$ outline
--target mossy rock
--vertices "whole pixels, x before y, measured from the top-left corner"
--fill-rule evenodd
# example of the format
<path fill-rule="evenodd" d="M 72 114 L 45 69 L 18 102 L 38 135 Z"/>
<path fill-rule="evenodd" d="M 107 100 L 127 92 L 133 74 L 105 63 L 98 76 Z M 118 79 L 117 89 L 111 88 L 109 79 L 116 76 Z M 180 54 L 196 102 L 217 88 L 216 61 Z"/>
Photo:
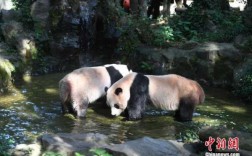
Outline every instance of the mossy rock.
<path fill-rule="evenodd" d="M 8 60 L 3 58 L 3 57 L 0 56 L 0 88 L 3 88 L 0 91 L 1 92 L 7 91 L 6 90 L 11 82 L 12 77 L 12 73 L 15 69 L 14 65 Z"/>

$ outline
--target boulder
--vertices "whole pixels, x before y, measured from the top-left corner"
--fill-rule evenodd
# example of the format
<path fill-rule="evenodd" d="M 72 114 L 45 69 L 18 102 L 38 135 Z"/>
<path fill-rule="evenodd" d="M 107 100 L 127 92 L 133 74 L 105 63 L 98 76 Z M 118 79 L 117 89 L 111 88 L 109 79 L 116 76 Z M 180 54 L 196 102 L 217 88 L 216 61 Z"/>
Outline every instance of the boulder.
<path fill-rule="evenodd" d="M 103 149 L 114 156 L 147 156 L 145 155 L 152 156 L 162 156 L 166 155 L 177 156 L 188 156 L 194 152 L 194 147 L 190 144 L 186 144 L 179 142 L 171 140 L 167 140 L 155 139 L 149 137 L 145 137 L 138 139 L 130 141 L 126 141 L 125 143 L 119 144 L 113 144 L 109 143 L 108 137 L 102 134 L 94 133 L 81 134 L 63 133 L 57 134 L 45 134 L 39 138 L 44 151 L 52 151 L 58 153 L 62 155 L 72 155 L 76 152 L 83 154 L 90 154 L 90 149 Z"/>
<path fill-rule="evenodd" d="M 75 153 L 76 152 L 87 153 L 90 148 L 106 146 L 108 141 L 108 137 L 102 134 L 96 133 L 78 134 L 64 133 L 60 133 L 58 134 L 47 134 L 43 135 L 40 139 L 42 147 L 47 151 L 54 151 L 62 154 L 63 155 L 70 155 Z"/>
<path fill-rule="evenodd" d="M 50 4 L 50 0 L 37 0 L 32 4 L 31 9 L 31 16 L 34 22 L 35 30 L 36 32 L 40 33 L 38 39 L 41 41 L 45 41 L 49 40 L 48 34 L 49 28 L 49 18 Z"/>
<path fill-rule="evenodd" d="M 166 155 L 173 156 L 187 156 L 192 155 L 190 151 L 184 147 L 185 145 L 184 143 L 180 143 L 176 141 L 172 141 L 172 140 L 167 141 L 159 139 L 155 139 L 148 137 L 145 137 L 131 141 L 129 141 L 123 144 L 117 144 L 109 146 L 105 148 L 107 150 L 114 156 L 162 156 Z"/>
<path fill-rule="evenodd" d="M 19 22 L 14 21 L 10 21 L 3 24 L 1 28 L 2 28 L 3 35 L 5 39 L 8 44 L 14 47 L 18 50 L 18 54 L 22 56 L 23 61 L 25 62 L 30 59 L 34 58 L 37 54 L 37 49 L 35 45 L 34 36 L 31 32 L 26 32 L 23 28 L 22 24 Z"/>
<path fill-rule="evenodd" d="M 49 20 L 49 13 L 50 5 L 50 1 L 48 0 L 37 0 L 32 4 L 31 9 L 31 13 L 32 19 L 33 19 L 35 23 L 39 23 L 40 27 L 42 28 L 46 28 L 49 23 L 48 18 Z"/>
<path fill-rule="evenodd" d="M 140 46 L 137 50 L 137 54 L 134 62 L 142 62 L 147 60 L 147 62 L 152 68 L 154 74 L 165 74 L 174 73 L 182 75 L 186 77 L 198 80 L 203 80 L 209 84 L 212 84 L 224 86 L 229 86 L 232 84 L 234 77 L 234 68 L 238 66 L 243 59 L 243 54 L 230 43 L 220 43 L 208 42 L 203 44 L 189 43 L 185 43 L 185 46 L 180 46 L 180 48 L 171 47 L 166 49 L 160 49 L 152 47 L 146 46 Z"/>
<path fill-rule="evenodd" d="M 21 23 L 19 22 L 14 21 L 10 21 L 10 22 L 3 23 L 1 26 L 2 32 L 6 42 L 11 45 L 15 46 L 17 42 L 16 41 L 17 36 L 21 34 L 22 32 L 23 34 L 23 27 Z"/>

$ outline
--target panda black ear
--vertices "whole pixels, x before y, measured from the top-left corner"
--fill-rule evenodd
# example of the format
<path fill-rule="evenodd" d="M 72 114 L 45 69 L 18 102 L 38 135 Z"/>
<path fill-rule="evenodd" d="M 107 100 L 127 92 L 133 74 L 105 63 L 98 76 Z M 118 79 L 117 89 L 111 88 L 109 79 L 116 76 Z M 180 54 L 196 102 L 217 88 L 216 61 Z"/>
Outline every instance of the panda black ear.
<path fill-rule="evenodd" d="M 108 89 L 108 87 L 105 87 L 104 90 L 106 93 Z"/>
<path fill-rule="evenodd" d="M 115 94 L 118 95 L 122 92 L 123 92 L 122 88 L 118 88 L 115 90 Z"/>

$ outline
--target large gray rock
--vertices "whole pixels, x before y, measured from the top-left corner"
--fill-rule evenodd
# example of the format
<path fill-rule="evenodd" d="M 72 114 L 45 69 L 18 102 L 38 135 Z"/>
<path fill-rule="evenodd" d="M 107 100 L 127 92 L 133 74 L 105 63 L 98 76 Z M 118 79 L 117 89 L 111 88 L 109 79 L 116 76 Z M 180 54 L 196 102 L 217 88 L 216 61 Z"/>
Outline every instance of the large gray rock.
<path fill-rule="evenodd" d="M 2 32 L 5 39 L 8 44 L 12 45 L 16 45 L 17 42 L 16 41 L 17 36 L 21 34 L 22 32 L 23 34 L 23 27 L 21 23 L 19 22 L 14 21 L 10 21 L 10 22 L 3 23 L 1 26 Z"/>
<path fill-rule="evenodd" d="M 50 0 L 37 0 L 32 4 L 31 9 L 31 16 L 34 22 L 35 30 L 40 33 L 40 36 L 37 38 L 41 41 L 45 41 L 49 40 L 48 34 L 49 28 L 49 18 L 50 4 Z"/>
<path fill-rule="evenodd" d="M 239 50 L 235 48 L 232 44 L 228 43 L 219 43 L 207 42 L 209 43 L 197 44 L 186 44 L 180 48 L 176 48 L 172 47 L 167 49 L 161 49 L 150 47 L 143 46 L 138 48 L 136 59 L 138 63 L 147 60 L 154 70 L 153 72 L 156 74 L 161 74 L 174 73 L 182 75 L 191 78 L 199 80 L 204 80 L 204 82 L 209 82 L 210 84 L 223 85 L 231 86 L 234 76 L 234 68 L 242 61 L 243 57 Z"/>
<path fill-rule="evenodd" d="M 24 62 L 35 57 L 37 53 L 37 49 L 35 45 L 34 36 L 32 33 L 27 31 L 23 29 L 22 23 L 14 21 L 10 21 L 3 24 L 1 27 L 5 41 L 10 45 L 16 48 L 18 52 L 19 55 L 21 55 Z"/>
<path fill-rule="evenodd" d="M 37 0 L 32 4 L 31 9 L 31 15 L 34 21 L 35 22 L 40 24 L 41 28 L 46 28 L 49 23 L 48 19 L 49 19 L 50 2 L 49 0 Z"/>
<path fill-rule="evenodd" d="M 185 156 L 189 155 L 194 152 L 193 147 L 189 144 L 180 143 L 176 141 L 168 140 L 169 141 L 158 139 L 154 139 L 149 137 L 145 137 L 138 139 L 126 142 L 122 144 L 113 144 L 109 143 L 108 137 L 102 134 L 93 133 L 81 134 L 61 133 L 59 134 L 47 134 L 43 135 L 40 139 L 42 147 L 45 151 L 52 151 L 57 152 L 63 155 L 71 155 L 77 152 L 83 154 L 90 154 L 89 151 L 92 148 L 98 148 L 105 149 L 109 153 L 113 154 L 113 156 L 162 156 L 166 155 L 177 156 Z"/>
<path fill-rule="evenodd" d="M 96 133 L 78 134 L 62 133 L 58 133 L 60 134 L 46 134 L 44 135 L 40 138 L 43 149 L 47 150 L 48 151 L 54 151 L 62 154 L 63 155 L 70 155 L 74 153 L 75 152 L 79 152 L 83 153 L 88 152 L 88 151 L 90 148 L 106 146 L 108 141 L 108 139 L 106 135 Z"/>
<path fill-rule="evenodd" d="M 183 143 L 179 143 L 175 141 L 170 141 L 172 140 L 167 141 L 158 139 L 154 139 L 149 137 L 145 137 L 140 139 L 129 141 L 123 144 L 118 144 L 106 147 L 106 149 L 110 151 L 110 154 L 111 152 L 113 156 L 163 156 L 167 155 L 172 156 L 188 156 L 192 153 L 189 150 L 185 149 L 184 145 Z"/>
<path fill-rule="evenodd" d="M 95 12 L 95 8 L 97 5 L 97 1 L 87 1 L 71 0 L 67 1 L 61 0 L 51 2 L 52 4 L 50 11 L 51 16 L 50 21 L 52 36 L 53 40 L 49 42 L 52 55 L 64 60 L 67 58 L 77 60 L 79 59 L 72 56 L 76 56 L 82 51 L 86 52 L 91 47 L 94 40 L 94 31 L 95 27 L 93 24 Z"/>

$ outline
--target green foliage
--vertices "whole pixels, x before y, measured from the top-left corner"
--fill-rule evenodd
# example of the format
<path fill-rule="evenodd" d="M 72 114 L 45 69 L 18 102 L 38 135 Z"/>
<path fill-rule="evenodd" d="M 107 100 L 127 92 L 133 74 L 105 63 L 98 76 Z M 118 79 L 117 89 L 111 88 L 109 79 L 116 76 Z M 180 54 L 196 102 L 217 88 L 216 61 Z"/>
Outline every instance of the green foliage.
<path fill-rule="evenodd" d="M 90 153 L 91 151 L 94 155 L 95 156 L 113 156 L 106 151 L 106 150 L 99 148 L 92 148 L 91 150 L 90 148 Z"/>
<path fill-rule="evenodd" d="M 175 16 L 171 18 L 170 21 L 169 25 L 170 25 L 173 31 L 173 37 L 175 41 L 181 41 L 185 39 L 191 39 L 195 36 L 197 35 L 197 30 L 196 32 L 195 28 L 192 28 L 192 23 L 189 21 L 184 20 L 178 16 Z"/>
<path fill-rule="evenodd" d="M 31 16 L 30 14 L 31 10 L 30 8 L 32 7 L 30 7 L 32 3 L 32 0 L 12 0 L 13 3 L 15 7 L 15 9 L 20 11 L 21 12 L 20 21 L 21 22 L 25 25 L 24 26 L 28 27 L 28 28 L 32 29 L 34 25 L 33 26 L 33 21 Z"/>
<path fill-rule="evenodd" d="M 136 26 L 135 26 L 133 21 L 129 20 L 129 21 L 128 25 L 123 28 L 125 29 L 119 28 L 120 32 L 121 30 L 121 35 L 119 41 L 119 50 L 125 52 L 129 54 L 133 52 L 139 43 L 139 41 L 137 33 Z"/>
<path fill-rule="evenodd" d="M 242 98 L 244 100 L 248 102 L 252 102 L 252 72 L 248 72 L 250 73 L 240 78 L 240 80 L 235 84 L 233 93 L 238 96 Z"/>
<path fill-rule="evenodd" d="M 212 22 L 216 24 L 217 27 L 215 32 L 211 33 L 206 33 L 206 37 L 211 41 L 222 42 L 230 42 L 239 34 L 245 31 L 245 27 L 242 22 L 242 18 L 239 12 L 234 12 L 236 11 L 223 13 L 219 11 L 215 11 L 213 12 L 209 12 L 210 17 L 211 15 Z M 224 19 L 226 20 L 223 20 Z"/>
<path fill-rule="evenodd" d="M 3 156 L 10 156 L 10 153 L 7 151 L 10 149 L 14 146 L 15 142 L 14 139 L 3 133 L 1 133 L 0 136 L 0 155 Z"/>
<path fill-rule="evenodd" d="M 250 37 L 249 37 L 245 44 L 243 44 L 245 45 L 241 47 L 242 51 L 248 53 L 252 53 L 252 36 Z"/>
<path fill-rule="evenodd" d="M 92 148 L 88 151 L 90 152 L 92 156 L 113 156 L 106 151 L 106 150 L 99 148 Z M 51 151 L 47 151 L 43 153 L 42 156 L 63 156 L 63 155 L 57 152 Z M 74 156 L 84 156 L 86 155 L 76 152 L 75 151 Z"/>
<path fill-rule="evenodd" d="M 118 46 L 118 52 L 119 50 L 121 57 L 122 55 L 123 62 L 126 61 L 135 50 L 140 43 L 138 32 L 139 29 L 137 28 L 136 21 L 131 15 L 127 15 L 125 19 L 126 21 L 127 19 L 127 24 L 119 24 L 118 27 L 117 27 L 121 34 L 119 39 Z"/>
<path fill-rule="evenodd" d="M 161 47 L 165 47 L 169 41 L 173 41 L 174 40 L 173 29 L 169 26 L 160 26 L 156 29 L 154 29 L 152 30 L 153 36 L 153 40 L 152 38 L 153 42 L 152 40 L 153 45 Z"/>
<path fill-rule="evenodd" d="M 51 151 L 46 151 L 46 152 L 41 155 L 43 156 L 62 156 L 60 153 Z"/>
<path fill-rule="evenodd" d="M 119 40 L 118 47 L 118 49 L 124 57 L 126 59 L 134 52 L 135 52 L 136 48 L 142 43 L 149 45 L 152 45 L 162 47 L 167 47 L 169 42 L 174 40 L 173 29 L 169 26 L 165 24 L 166 25 L 161 25 L 147 18 L 143 18 L 135 17 L 131 15 L 126 15 L 124 19 L 128 22 L 120 25 L 118 25 L 118 29 L 121 33 Z"/>
<path fill-rule="evenodd" d="M 142 61 L 140 67 L 143 71 L 148 72 L 150 72 L 152 69 L 152 67 L 149 63 Z"/>
<path fill-rule="evenodd" d="M 221 5 L 217 3 L 213 3 L 212 1 L 208 0 L 202 1 L 194 1 L 191 7 L 184 13 L 179 16 L 174 16 L 169 19 L 169 24 L 175 33 L 173 33 L 175 41 L 180 41 L 185 39 L 189 40 L 208 41 L 225 42 L 229 42 L 233 40 L 237 35 L 245 30 L 245 28 L 242 22 L 242 17 L 240 11 L 224 11 L 221 9 Z"/>
<path fill-rule="evenodd" d="M 186 143 L 194 142 L 194 141 L 199 139 L 199 137 L 196 131 L 194 130 L 193 130 L 188 129 L 180 133 L 180 136 L 178 136 L 179 139 L 183 139 L 181 140 Z"/>
<path fill-rule="evenodd" d="M 42 156 L 65 156 L 65 154 L 63 155 L 58 152 L 51 151 L 47 151 L 43 153 Z M 86 156 L 82 154 L 81 154 L 77 152 L 76 153 L 75 151 L 74 156 Z"/>
<path fill-rule="evenodd" d="M 175 40 L 180 41 L 186 39 L 190 40 L 196 37 L 203 29 L 205 25 L 207 19 L 207 15 L 198 8 L 197 8 L 191 7 L 193 8 L 188 9 L 186 13 L 185 13 L 180 16 L 175 16 L 171 18 L 170 17 L 169 24 L 174 31 L 174 36 Z"/>
<path fill-rule="evenodd" d="M 86 156 L 77 152 L 75 152 L 75 156 Z"/>

